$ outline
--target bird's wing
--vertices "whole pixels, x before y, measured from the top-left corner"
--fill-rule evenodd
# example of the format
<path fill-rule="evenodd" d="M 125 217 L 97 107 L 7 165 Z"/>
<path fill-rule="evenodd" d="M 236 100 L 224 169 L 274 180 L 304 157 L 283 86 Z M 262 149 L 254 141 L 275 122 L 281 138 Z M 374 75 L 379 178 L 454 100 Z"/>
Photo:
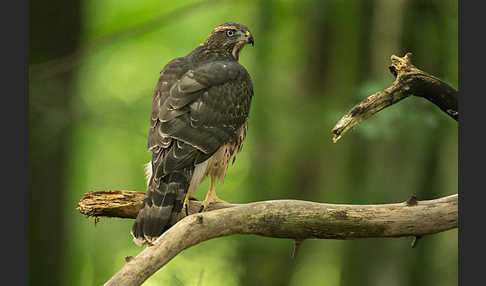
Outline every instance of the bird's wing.
<path fill-rule="evenodd" d="M 152 113 L 152 122 L 149 137 L 148 148 L 153 151 L 153 158 L 159 163 L 155 170 L 166 174 L 172 171 L 202 162 L 208 158 L 221 146 L 236 136 L 236 131 L 247 121 L 253 90 L 251 79 L 245 68 L 236 62 L 219 61 L 204 64 L 186 71 L 177 79 L 163 71 L 158 86 L 159 95 L 157 100 L 154 95 L 154 107 Z"/>

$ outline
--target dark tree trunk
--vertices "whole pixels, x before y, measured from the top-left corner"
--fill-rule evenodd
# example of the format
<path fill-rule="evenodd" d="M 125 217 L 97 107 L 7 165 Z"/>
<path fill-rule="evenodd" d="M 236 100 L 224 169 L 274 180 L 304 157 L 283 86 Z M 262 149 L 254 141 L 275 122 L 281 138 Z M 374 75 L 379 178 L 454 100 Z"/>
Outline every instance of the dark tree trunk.
<path fill-rule="evenodd" d="M 30 157 L 30 236 L 30 285 L 62 285 L 63 228 L 64 196 L 66 189 L 66 173 L 68 153 L 68 142 L 72 115 L 70 103 L 74 72 L 67 72 L 43 81 L 38 78 L 36 73 L 30 73 L 29 111 L 30 115 L 29 123 Z M 81 24 L 81 1 L 38 1 L 30 1 L 30 66 L 60 57 L 68 55 L 77 47 Z"/>

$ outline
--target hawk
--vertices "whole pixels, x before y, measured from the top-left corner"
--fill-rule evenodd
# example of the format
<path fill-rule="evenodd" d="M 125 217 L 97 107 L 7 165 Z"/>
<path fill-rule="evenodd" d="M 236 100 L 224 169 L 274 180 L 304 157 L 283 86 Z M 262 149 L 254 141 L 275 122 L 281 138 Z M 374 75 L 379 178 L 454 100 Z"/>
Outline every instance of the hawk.
<path fill-rule="evenodd" d="M 178 221 L 179 214 L 183 208 L 187 211 L 189 200 L 205 177 L 211 177 L 210 187 L 202 204 L 200 212 L 211 202 L 222 202 L 215 194 L 215 183 L 223 181 L 230 161 L 235 159 L 237 153 L 241 150 L 247 131 L 247 124 L 253 92 L 253 87 L 249 72 L 238 62 L 240 53 L 246 44 L 254 45 L 253 37 L 247 27 L 237 23 L 229 22 L 216 27 L 205 41 L 187 55 L 170 61 L 163 69 L 154 90 L 147 149 L 152 152 L 152 159 L 146 166 L 147 183 L 148 185 L 145 199 L 131 230 L 136 245 L 150 244 Z"/>

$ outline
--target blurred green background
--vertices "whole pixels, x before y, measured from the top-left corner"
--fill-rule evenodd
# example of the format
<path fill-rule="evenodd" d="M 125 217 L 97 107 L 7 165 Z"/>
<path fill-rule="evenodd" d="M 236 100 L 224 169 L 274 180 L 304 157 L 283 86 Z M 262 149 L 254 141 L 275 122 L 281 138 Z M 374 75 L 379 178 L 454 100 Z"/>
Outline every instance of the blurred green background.
<path fill-rule="evenodd" d="M 248 25 L 255 39 L 255 48 L 246 47 L 239 59 L 253 77 L 255 94 L 250 115 L 248 137 L 235 165 L 230 168 L 223 186 L 218 187 L 218 195 L 225 200 L 238 203 L 278 199 L 296 199 L 331 203 L 370 204 L 402 202 L 415 193 L 419 199 L 430 199 L 457 193 L 458 176 L 457 123 L 431 104 L 420 98 L 409 98 L 379 113 L 348 133 L 336 144 L 331 143 L 331 127 L 359 100 L 390 85 L 394 78 L 388 71 L 389 56 L 413 52 L 414 65 L 458 87 L 458 6 L 454 0 L 406 1 L 402 0 L 346 1 L 331 0 L 241 1 L 80 0 L 68 1 L 30 2 L 30 272 L 31 285 L 101 285 L 123 266 L 125 256 L 135 256 L 142 250 L 134 244 L 129 233 L 133 220 L 102 218 L 98 224 L 80 214 L 75 208 L 83 193 L 96 190 L 145 190 L 143 166 L 151 158 L 146 146 L 153 89 L 163 66 L 173 58 L 185 55 L 203 41 L 215 26 L 230 20 Z M 184 251 L 143 285 L 458 285 L 458 244 L 457 229 L 422 238 L 416 249 L 410 249 L 411 238 L 349 240 L 308 240 L 303 243 L 296 259 L 291 259 L 292 241 L 251 236 L 234 236 L 210 240 Z M 196 196 L 203 197 L 209 184 L 206 180 Z"/>

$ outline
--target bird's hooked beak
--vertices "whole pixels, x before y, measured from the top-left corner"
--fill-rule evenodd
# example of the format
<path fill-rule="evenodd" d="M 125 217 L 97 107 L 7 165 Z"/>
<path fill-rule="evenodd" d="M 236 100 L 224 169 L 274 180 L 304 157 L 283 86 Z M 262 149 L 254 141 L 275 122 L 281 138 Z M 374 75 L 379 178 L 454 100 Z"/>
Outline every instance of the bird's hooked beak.
<path fill-rule="evenodd" d="M 245 34 L 245 38 L 246 36 L 247 43 L 252 44 L 250 45 L 254 46 L 254 41 L 253 37 L 249 31 L 246 31 Z"/>
<path fill-rule="evenodd" d="M 250 44 L 254 47 L 254 41 L 253 37 L 249 31 L 242 32 L 244 31 L 241 30 L 239 31 L 238 32 L 238 38 L 234 46 L 233 45 L 232 54 L 234 59 L 238 61 L 239 57 L 239 54 L 246 44 Z"/>

